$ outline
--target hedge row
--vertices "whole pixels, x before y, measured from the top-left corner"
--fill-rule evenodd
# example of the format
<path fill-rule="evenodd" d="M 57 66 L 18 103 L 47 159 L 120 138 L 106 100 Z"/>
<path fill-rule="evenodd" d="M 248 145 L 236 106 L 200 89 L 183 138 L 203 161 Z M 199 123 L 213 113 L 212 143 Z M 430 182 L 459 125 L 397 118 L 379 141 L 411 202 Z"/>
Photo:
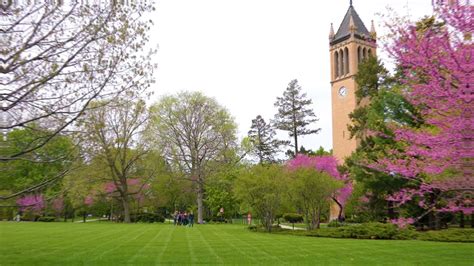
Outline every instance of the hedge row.
<path fill-rule="evenodd" d="M 315 237 L 345 238 L 366 239 L 380 239 L 403 240 L 418 240 L 431 241 L 454 242 L 474 242 L 474 229 L 461 229 L 455 228 L 443 230 L 435 231 L 420 232 L 413 229 L 399 229 L 396 225 L 379 223 L 364 223 L 362 224 L 347 224 L 337 227 L 331 227 L 308 231 L 276 230 L 275 232 L 282 234 L 287 234 L 308 236 Z"/>

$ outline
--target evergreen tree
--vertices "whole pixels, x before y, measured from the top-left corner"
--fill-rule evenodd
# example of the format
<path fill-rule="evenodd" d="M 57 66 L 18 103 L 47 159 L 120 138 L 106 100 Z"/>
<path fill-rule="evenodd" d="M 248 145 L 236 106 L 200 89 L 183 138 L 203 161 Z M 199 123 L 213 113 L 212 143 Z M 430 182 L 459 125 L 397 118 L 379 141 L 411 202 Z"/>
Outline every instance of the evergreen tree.
<path fill-rule="evenodd" d="M 311 149 L 306 149 L 302 144 L 299 149 L 299 154 L 301 154 L 311 156 L 319 156 L 332 155 L 332 150 L 328 151 L 324 150 L 324 149 L 321 145 L 318 150 L 314 151 Z M 287 150 L 285 154 L 290 158 L 295 158 L 295 154 L 294 151 L 289 149 L 290 150 Z"/>
<path fill-rule="evenodd" d="M 254 155 L 257 156 L 260 164 L 269 163 L 275 162 L 275 154 L 279 151 L 279 147 L 288 143 L 284 141 L 280 141 L 274 138 L 275 134 L 276 134 L 274 129 L 271 124 L 267 124 L 263 118 L 259 115 L 254 119 L 253 119 L 250 131 L 248 133 L 249 138 L 252 143 L 254 148 L 253 151 Z"/>
<path fill-rule="evenodd" d="M 376 57 L 372 57 L 360 64 L 356 80 L 360 89 L 356 93 L 357 102 L 368 101 L 368 104 L 362 104 L 351 113 L 350 117 L 352 122 L 349 128 L 352 137 L 356 137 L 362 141 L 354 154 L 346 160 L 346 164 L 349 168 L 352 177 L 356 180 L 358 185 L 363 187 L 364 192 L 368 195 L 369 212 L 367 214 L 369 219 L 379 220 L 385 217 L 395 218 L 395 215 L 392 202 L 387 200 L 388 195 L 407 185 L 405 181 L 371 168 L 366 164 L 375 162 L 381 157 L 390 156 L 389 150 L 397 147 L 398 143 L 394 138 L 394 134 L 389 125 L 393 123 L 405 124 L 411 127 L 416 127 L 419 119 L 413 119 L 419 116 L 412 106 L 401 95 L 402 88 L 388 72 L 380 61 Z M 374 135 L 373 132 L 380 132 Z"/>
<path fill-rule="evenodd" d="M 315 134 L 319 132 L 321 128 L 315 129 L 309 129 L 308 126 L 313 123 L 319 120 L 314 113 L 309 107 L 312 103 L 311 99 L 307 99 L 306 93 L 301 93 L 301 86 L 298 85 L 298 81 L 294 78 L 289 84 L 282 97 L 277 97 L 277 101 L 274 105 L 278 108 L 278 112 L 275 116 L 274 124 L 277 129 L 285 131 L 288 131 L 289 136 L 294 138 L 294 142 L 295 154 L 298 154 L 298 137 L 304 135 Z"/>

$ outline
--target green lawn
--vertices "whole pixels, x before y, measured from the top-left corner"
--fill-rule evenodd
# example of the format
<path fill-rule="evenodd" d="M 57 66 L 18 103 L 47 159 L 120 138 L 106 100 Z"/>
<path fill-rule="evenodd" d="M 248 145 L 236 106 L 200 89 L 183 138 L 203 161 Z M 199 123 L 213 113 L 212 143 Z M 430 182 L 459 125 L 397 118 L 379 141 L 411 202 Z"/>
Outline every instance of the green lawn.
<path fill-rule="evenodd" d="M 159 264 L 314 264 L 401 265 L 474 265 L 474 244 L 409 241 L 364 240 L 317 238 L 249 232 L 241 225 L 198 225 L 193 228 L 177 227 L 167 224 L 142 224 L 78 223 L 28 223 L 0 222 L 0 265 L 22 264 L 29 265 L 43 264 L 70 265 L 74 264 L 101 265 L 132 264 L 142 265 Z"/>

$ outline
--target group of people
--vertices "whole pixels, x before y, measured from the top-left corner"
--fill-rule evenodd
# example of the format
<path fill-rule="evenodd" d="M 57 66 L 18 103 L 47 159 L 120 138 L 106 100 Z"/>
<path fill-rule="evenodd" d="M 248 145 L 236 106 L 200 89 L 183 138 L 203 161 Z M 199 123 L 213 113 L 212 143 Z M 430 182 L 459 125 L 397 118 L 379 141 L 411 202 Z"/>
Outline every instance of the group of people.
<path fill-rule="evenodd" d="M 194 223 L 194 215 L 192 211 L 190 213 L 179 211 L 181 212 L 175 211 L 173 215 L 174 225 L 182 226 L 186 226 L 193 227 Z"/>

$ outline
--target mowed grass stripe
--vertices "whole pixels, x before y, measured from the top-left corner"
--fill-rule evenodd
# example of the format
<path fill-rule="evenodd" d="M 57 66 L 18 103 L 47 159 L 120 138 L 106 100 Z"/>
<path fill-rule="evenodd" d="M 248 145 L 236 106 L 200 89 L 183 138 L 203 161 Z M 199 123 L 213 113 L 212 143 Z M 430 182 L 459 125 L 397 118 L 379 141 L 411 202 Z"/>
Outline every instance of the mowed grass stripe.
<path fill-rule="evenodd" d="M 267 250 L 271 245 L 272 247 L 275 240 L 274 238 L 270 239 L 267 238 L 268 234 L 266 234 L 260 235 L 256 233 L 252 233 L 248 232 L 248 234 L 244 236 L 248 239 L 252 239 L 254 241 L 249 241 L 249 244 L 252 244 L 253 247 L 259 249 L 262 254 L 263 252 L 266 257 L 267 257 L 266 260 L 274 261 L 275 260 L 280 263 L 284 262 L 278 257 L 278 253 L 272 254 L 273 250 L 271 247 L 269 252 Z"/>
<path fill-rule="evenodd" d="M 237 239 L 225 231 L 220 228 L 222 227 L 217 226 L 216 225 L 215 230 L 211 230 L 211 233 L 222 241 L 227 246 L 231 247 L 232 251 L 233 252 L 237 252 L 243 256 L 244 257 L 238 257 L 243 259 L 243 261 L 249 260 L 251 263 L 255 263 L 257 261 L 255 257 L 255 254 L 248 252 L 247 252 L 240 247 L 235 244 L 236 240 L 241 243 L 249 247 L 249 250 L 252 250 L 252 247 L 246 243 L 238 239 Z M 238 255 L 236 254 L 234 253 L 234 255 Z M 223 236 L 228 236 L 226 237 Z"/>
<path fill-rule="evenodd" d="M 84 241 L 76 241 L 78 242 L 71 247 L 75 250 L 67 259 L 67 263 L 71 262 L 78 261 L 86 262 L 97 258 L 97 253 L 102 252 L 102 247 L 108 247 L 112 245 L 117 241 L 124 239 L 128 236 L 135 235 L 137 230 L 131 230 L 125 227 L 117 227 L 113 232 L 113 234 L 107 234 L 101 237 L 97 237 L 92 234 L 89 238 Z M 102 231 L 107 231 L 105 227 Z"/>
<path fill-rule="evenodd" d="M 135 230 L 131 230 L 118 239 L 113 239 L 108 242 L 109 243 L 113 242 L 116 243 L 112 248 L 107 249 L 103 251 L 97 256 L 91 260 L 89 261 L 94 262 L 100 260 L 104 257 L 104 255 L 111 253 L 116 250 L 124 246 L 128 247 L 124 250 L 128 253 L 130 253 L 132 247 L 131 242 L 133 242 L 138 239 L 152 229 L 151 227 L 147 227 L 143 228 L 144 227 L 140 228 L 135 228 Z M 139 241 L 135 247 L 139 248 L 139 247 L 143 244 Z M 104 244 L 100 246 L 106 246 L 105 242 Z"/>
<path fill-rule="evenodd" d="M 154 264 L 157 265 L 157 264 L 161 264 L 165 261 L 163 261 L 163 256 L 167 250 L 170 242 L 172 241 L 172 237 L 174 233 L 175 229 L 175 227 L 173 226 L 169 226 L 165 229 L 167 229 L 168 234 L 164 240 L 164 244 L 161 250 L 154 260 Z"/>
<path fill-rule="evenodd" d="M 189 252 L 189 256 L 192 264 L 193 263 L 194 264 L 199 262 L 197 257 L 196 256 L 193 245 L 194 241 L 195 242 L 194 238 L 190 237 L 190 230 L 185 230 L 185 235 L 188 248 Z"/>
<path fill-rule="evenodd" d="M 368 265 L 474 265 L 474 244 L 464 243 L 448 243 L 417 241 L 392 241 L 316 238 L 251 232 L 240 225 L 198 225 L 193 228 L 176 227 L 163 224 L 117 224 L 95 223 L 78 224 L 62 223 L 16 223 L 0 222 L 0 265 L 20 264 L 25 265 L 45 264 L 50 265 L 109 265 L 132 264 L 136 265 L 173 264 L 177 265 L 200 264 L 265 264 L 272 265 L 279 264 Z"/>
<path fill-rule="evenodd" d="M 199 237 L 204 244 L 207 249 L 210 253 L 210 255 L 214 257 L 217 261 L 215 261 L 221 264 L 223 263 L 223 262 L 222 258 L 216 253 L 214 249 L 203 235 L 201 231 L 201 227 L 204 229 L 206 227 L 202 226 L 197 226 L 194 228 L 197 229 L 197 230 Z"/>
<path fill-rule="evenodd" d="M 55 245 L 51 246 L 44 245 L 44 247 L 53 250 L 48 253 L 42 252 L 39 250 L 34 250 L 35 253 L 41 254 L 42 257 L 44 257 L 59 253 L 64 256 L 64 251 L 75 251 L 67 257 L 73 257 L 77 254 L 82 252 L 77 252 L 81 246 L 87 250 L 81 253 L 88 252 L 89 247 L 96 244 L 98 240 L 107 239 L 107 236 L 115 236 L 124 229 L 117 227 L 116 230 L 104 230 L 99 232 L 95 234 L 90 233 L 85 230 L 81 230 L 81 234 L 76 238 L 70 238 L 66 237 L 60 238 L 59 237 L 66 234 L 58 234 L 57 236 L 53 236 L 49 237 L 49 242 L 57 241 Z M 83 229 L 87 229 L 88 225 L 87 227 Z M 56 240 L 59 238 L 61 240 Z"/>
<path fill-rule="evenodd" d="M 157 229 L 158 231 L 149 241 L 130 258 L 127 262 L 128 263 L 134 263 L 134 262 L 137 258 L 142 256 L 142 254 L 146 254 L 145 251 L 149 249 L 150 249 L 151 246 L 157 242 L 158 242 L 159 238 L 165 230 L 165 227 L 162 227 Z"/>
<path fill-rule="evenodd" d="M 25 237 L 18 237 L 19 241 L 14 243 L 20 245 L 24 245 L 25 242 L 28 243 L 28 249 L 14 248 L 15 251 L 23 251 L 21 255 L 26 255 L 23 253 L 34 254 L 34 257 L 37 262 L 43 262 L 56 253 L 61 252 L 61 258 L 64 258 L 72 256 L 77 252 L 77 247 L 85 241 L 91 241 L 92 237 L 96 240 L 98 239 L 102 239 L 107 235 L 116 235 L 117 231 L 111 230 L 106 230 L 99 233 L 91 234 L 86 232 L 91 229 L 89 226 L 83 227 L 77 227 L 73 224 L 70 224 L 69 230 L 62 230 L 58 231 L 54 224 L 50 223 L 20 223 L 27 226 L 32 224 L 39 225 L 37 233 L 33 230 L 29 231 L 29 236 Z M 71 237 L 67 236 L 72 232 L 76 237 Z M 68 251 L 72 254 L 64 254 L 64 251 Z M 16 257 L 14 258 L 22 259 L 22 256 Z M 35 235 L 38 237 L 32 238 L 31 236 Z M 117 229 L 124 230 L 118 226 Z M 79 230 L 80 234 L 75 233 Z"/>
<path fill-rule="evenodd" d="M 233 228 L 232 227 L 233 231 L 239 230 L 236 232 L 232 232 L 235 234 L 232 234 L 228 231 L 226 227 L 216 227 L 217 230 L 221 229 L 221 233 L 222 232 L 229 236 L 230 241 L 232 241 L 240 243 L 241 244 L 236 245 L 236 247 L 242 248 L 243 245 L 245 250 L 249 250 L 254 253 L 250 256 L 252 260 L 262 261 L 262 258 L 268 259 L 268 253 L 260 249 L 256 248 L 256 246 L 250 241 L 249 240 L 248 234 L 252 234 L 253 233 L 248 231 L 244 228 L 246 227 L 241 227 L 237 226 Z"/>

